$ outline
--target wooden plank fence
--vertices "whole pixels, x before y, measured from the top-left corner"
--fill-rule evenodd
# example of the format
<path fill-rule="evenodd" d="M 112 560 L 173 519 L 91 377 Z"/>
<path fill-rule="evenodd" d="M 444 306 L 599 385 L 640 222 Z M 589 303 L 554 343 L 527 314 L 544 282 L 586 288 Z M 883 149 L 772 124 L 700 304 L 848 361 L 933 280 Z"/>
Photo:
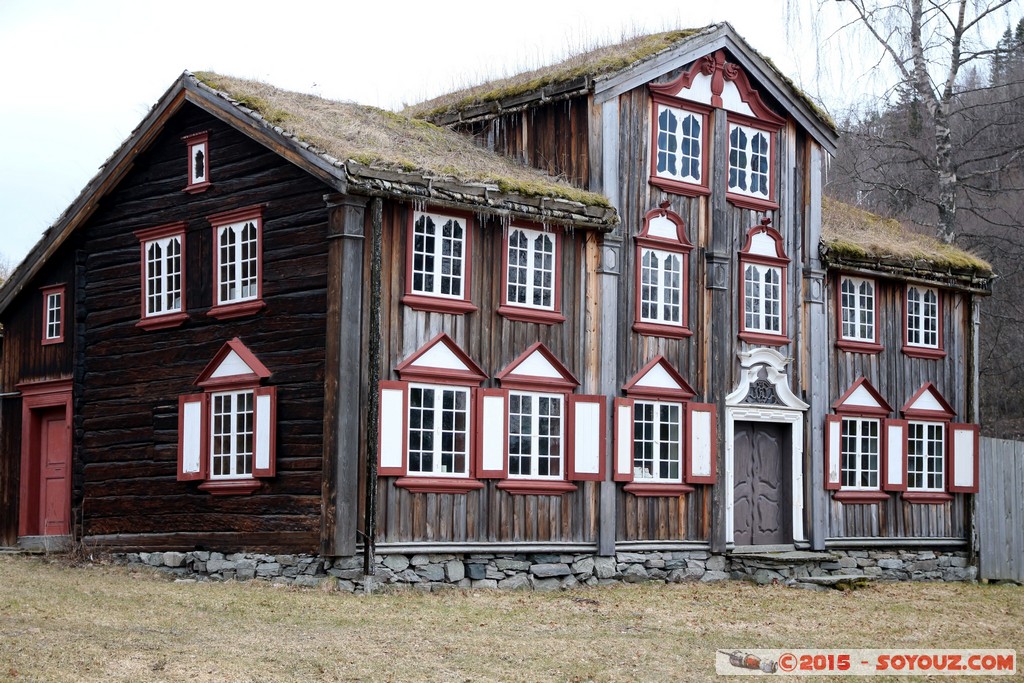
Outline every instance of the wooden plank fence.
<path fill-rule="evenodd" d="M 980 564 L 980 578 L 1024 582 L 1024 442 L 987 438 L 981 438 L 980 443 L 979 481 L 980 491 L 976 497 L 976 534 Z"/>

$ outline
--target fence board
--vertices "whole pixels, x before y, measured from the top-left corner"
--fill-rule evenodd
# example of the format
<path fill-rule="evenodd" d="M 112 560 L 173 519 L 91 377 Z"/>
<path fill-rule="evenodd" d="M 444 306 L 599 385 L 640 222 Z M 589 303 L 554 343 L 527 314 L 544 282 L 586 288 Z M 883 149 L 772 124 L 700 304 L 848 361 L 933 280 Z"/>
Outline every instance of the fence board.
<path fill-rule="evenodd" d="M 979 488 L 976 519 L 980 560 L 980 578 L 1010 580 L 1024 583 L 1024 443 L 983 437 L 980 441 Z"/>

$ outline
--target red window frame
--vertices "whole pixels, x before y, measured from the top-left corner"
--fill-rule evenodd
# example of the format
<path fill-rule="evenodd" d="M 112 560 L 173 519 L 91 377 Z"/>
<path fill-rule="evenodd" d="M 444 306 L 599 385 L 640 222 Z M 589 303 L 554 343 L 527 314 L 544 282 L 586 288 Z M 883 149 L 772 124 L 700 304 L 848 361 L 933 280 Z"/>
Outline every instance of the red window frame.
<path fill-rule="evenodd" d="M 827 416 L 828 424 L 834 423 L 839 431 L 839 449 L 835 456 L 839 458 L 838 469 L 840 482 L 827 482 L 830 463 L 826 461 L 826 488 L 837 491 L 832 495 L 835 500 L 846 503 L 874 503 L 886 500 L 890 497 L 886 491 L 892 490 L 887 484 L 887 452 L 888 418 L 892 411 L 890 406 L 866 378 L 861 377 L 831 406 L 836 414 Z M 877 488 L 868 489 L 860 488 L 848 488 L 842 484 L 844 471 L 842 452 L 842 440 L 844 435 L 842 430 L 843 418 L 868 419 L 878 420 Z M 867 391 L 878 406 L 857 405 L 847 402 L 861 388 Z M 828 442 L 827 432 L 824 452 L 827 460 L 833 457 Z M 904 473 L 903 482 L 907 481 Z"/>
<path fill-rule="evenodd" d="M 633 330 L 641 334 L 672 338 L 685 338 L 692 335 L 689 325 L 689 257 L 693 245 L 687 240 L 685 225 L 681 217 L 673 211 L 668 210 L 668 202 L 663 202 L 659 208 L 648 211 L 645 215 L 643 225 L 639 234 L 635 236 L 636 245 L 635 250 L 634 282 L 635 286 Z M 642 261 L 644 251 L 649 249 L 676 254 L 681 257 L 680 312 L 681 321 L 679 325 L 656 321 L 641 320 L 642 302 Z M 674 236 L 650 233 L 652 219 L 665 218 L 676 226 Z"/>
<path fill-rule="evenodd" d="M 749 117 L 730 111 L 727 112 L 726 138 L 723 142 L 726 156 L 726 181 L 727 200 L 734 205 L 759 211 L 774 210 L 778 209 L 779 205 L 776 200 L 777 170 L 778 139 L 782 123 L 781 119 L 777 123 Z M 729 164 L 732 126 L 741 126 L 753 129 L 767 135 L 770 147 L 770 153 L 768 163 L 768 186 L 769 192 L 767 199 L 741 193 L 733 190 L 729 187 L 728 172 L 731 168 Z M 749 166 L 745 171 L 749 173 Z"/>
<path fill-rule="evenodd" d="M 944 296 L 942 290 L 935 286 L 912 283 L 907 283 L 904 288 L 903 299 L 903 344 L 902 351 L 906 356 L 925 359 L 940 359 L 945 358 L 943 314 Z M 936 311 L 937 347 L 911 345 L 909 341 L 909 293 L 912 286 L 922 290 L 933 290 L 936 295 Z"/>
<path fill-rule="evenodd" d="M 688 196 L 702 196 L 710 194 L 709 173 L 711 108 L 706 106 L 658 92 L 652 85 L 651 110 L 650 164 L 649 183 L 667 192 Z M 701 178 L 699 183 L 695 183 L 658 175 L 659 133 L 659 106 L 668 107 L 678 110 L 686 114 L 696 115 L 701 120 Z"/>
<path fill-rule="evenodd" d="M 162 329 L 180 326 L 188 319 L 186 293 L 187 287 L 186 266 L 186 222 L 177 222 L 143 230 L 136 231 L 134 235 L 140 242 L 140 320 L 135 326 L 147 330 Z M 167 313 L 148 313 L 147 299 L 148 287 L 148 262 L 147 247 L 150 242 L 178 236 L 180 243 L 180 287 L 181 311 Z"/>
<path fill-rule="evenodd" d="M 220 320 L 238 318 L 253 314 L 263 309 L 266 305 L 263 299 L 263 269 L 264 265 L 263 252 L 264 247 L 263 206 L 254 206 L 219 213 L 206 217 L 212 228 L 212 263 L 213 269 L 212 284 L 212 306 L 206 315 Z M 256 232 L 256 285 L 257 293 L 255 297 L 239 301 L 232 301 L 225 303 L 218 303 L 220 288 L 220 261 L 219 230 L 234 224 L 254 221 Z"/>
<path fill-rule="evenodd" d="M 502 244 L 501 283 L 500 304 L 497 311 L 499 315 L 511 320 L 551 325 L 564 322 L 565 318 L 561 313 L 562 297 L 562 254 L 564 233 L 561 228 L 555 227 L 548 228 L 535 224 L 523 222 L 515 222 L 504 233 Z M 553 240 L 553 274 L 552 309 L 537 308 L 527 304 L 509 303 L 508 298 L 508 269 L 510 238 L 516 228 L 551 235 Z"/>
<path fill-rule="evenodd" d="M 470 299 L 471 288 L 473 235 L 475 228 L 475 221 L 473 215 L 467 212 L 447 210 L 438 211 L 428 208 L 424 210 L 409 210 L 407 219 L 405 265 L 405 293 L 400 302 L 416 310 L 458 314 L 463 314 L 479 310 Z M 413 291 L 414 232 L 417 219 L 423 215 L 457 219 L 462 222 L 464 231 L 463 248 L 463 271 L 461 280 L 462 296 L 456 297 Z"/>
<path fill-rule="evenodd" d="M 879 281 L 877 279 L 863 276 L 840 273 L 837 277 L 835 291 L 836 331 L 836 347 L 843 350 L 857 353 L 874 354 L 880 353 L 883 347 L 880 341 Z M 847 279 L 866 281 L 872 283 L 873 289 L 874 315 L 874 341 L 869 341 L 858 339 L 851 339 L 844 336 L 843 321 L 842 283 Z"/>
<path fill-rule="evenodd" d="M 788 267 L 790 260 L 785 254 L 781 235 L 770 224 L 770 218 L 764 218 L 761 225 L 753 227 L 748 231 L 745 245 L 739 253 L 738 293 L 739 303 L 740 339 L 749 343 L 771 346 L 784 346 L 791 342 L 787 334 L 789 308 L 788 297 Z M 745 315 L 745 272 L 747 264 L 754 264 L 778 268 L 780 272 L 780 332 L 770 333 L 759 330 L 747 330 Z M 775 256 L 751 253 L 755 236 L 764 234 L 774 242 Z"/>
<path fill-rule="evenodd" d="M 210 175 L 210 154 L 209 135 L 208 131 L 203 131 L 182 137 L 186 144 L 187 150 L 187 162 L 186 175 L 187 183 L 184 191 L 193 194 L 203 192 L 211 186 Z M 201 146 L 203 155 L 204 176 L 203 180 L 197 180 L 194 171 L 195 156 Z"/>
<path fill-rule="evenodd" d="M 41 287 L 42 299 L 42 314 L 41 345 L 49 345 L 63 343 L 66 337 L 67 311 L 67 289 L 65 283 Z M 49 328 L 50 298 L 54 295 L 59 296 L 59 305 L 57 309 L 57 324 L 59 333 L 55 336 L 49 336 Z"/>

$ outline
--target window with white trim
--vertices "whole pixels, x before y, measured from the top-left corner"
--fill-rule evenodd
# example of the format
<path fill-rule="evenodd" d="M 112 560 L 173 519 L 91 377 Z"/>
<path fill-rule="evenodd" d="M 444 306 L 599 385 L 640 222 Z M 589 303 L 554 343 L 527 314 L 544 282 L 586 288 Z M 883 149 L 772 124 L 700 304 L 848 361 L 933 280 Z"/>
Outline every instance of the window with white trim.
<path fill-rule="evenodd" d="M 182 138 L 186 141 L 188 159 L 186 192 L 197 193 L 206 190 L 210 185 L 209 150 L 209 132 L 202 132 L 189 135 Z"/>
<path fill-rule="evenodd" d="M 854 490 L 879 490 L 880 455 L 881 443 L 880 432 L 881 420 L 874 418 L 852 417 L 843 416 L 841 427 L 841 485 L 843 489 Z"/>
<path fill-rule="evenodd" d="M 762 264 L 748 263 L 744 265 L 744 331 L 772 334 L 782 334 L 782 268 Z"/>
<path fill-rule="evenodd" d="M 876 318 L 875 289 L 874 281 L 867 279 L 844 276 L 841 278 L 840 293 L 841 327 L 841 338 L 850 341 L 874 343 L 876 337 L 875 322 Z"/>
<path fill-rule="evenodd" d="M 730 122 L 729 127 L 729 167 L 728 188 L 730 192 L 769 201 L 771 195 L 770 187 L 771 179 L 771 147 L 774 134 L 753 127 Z"/>
<path fill-rule="evenodd" d="M 258 261 L 259 257 L 259 234 L 258 219 L 252 219 L 217 227 L 218 267 L 217 303 L 220 305 L 257 299 L 259 295 Z"/>
<path fill-rule="evenodd" d="M 146 317 L 182 312 L 182 235 L 174 235 L 164 238 L 151 240 L 144 243 L 145 263 L 145 313 Z"/>
<path fill-rule="evenodd" d="M 660 103 L 656 103 L 656 148 L 655 175 L 660 178 L 699 185 L 703 184 L 704 148 L 706 117 L 702 114 Z"/>
<path fill-rule="evenodd" d="M 908 425 L 907 466 L 907 491 L 943 491 L 945 487 L 944 468 L 946 456 L 945 431 L 945 422 L 910 421 Z"/>
<path fill-rule="evenodd" d="M 682 483 L 682 459 L 683 451 L 682 432 L 683 403 L 635 400 L 634 405 L 634 430 L 633 447 L 634 481 Z"/>
<path fill-rule="evenodd" d="M 439 214 L 416 212 L 414 216 L 412 239 L 412 253 L 411 292 L 417 294 L 462 299 L 464 294 L 465 251 L 466 227 L 464 219 Z"/>
<path fill-rule="evenodd" d="M 683 254 L 641 247 L 640 300 L 639 319 L 643 322 L 649 322 L 682 326 Z"/>
<path fill-rule="evenodd" d="M 508 236 L 507 256 L 506 303 L 510 305 L 550 310 L 555 309 L 555 266 L 556 236 L 552 233 L 518 227 L 511 227 Z"/>
<path fill-rule="evenodd" d="M 210 479 L 231 479 L 251 477 L 253 470 L 254 436 L 254 390 L 227 391 L 210 395 L 211 407 L 210 450 L 211 466 Z"/>
<path fill-rule="evenodd" d="M 908 285 L 906 299 L 907 303 L 906 326 L 908 346 L 931 348 L 939 348 L 939 317 L 938 308 L 939 298 L 938 291 L 934 288 L 922 287 L 915 285 Z"/>
<path fill-rule="evenodd" d="M 201 481 L 200 489 L 217 495 L 250 494 L 261 487 L 261 479 L 274 477 L 276 472 L 276 387 L 262 385 L 271 373 L 245 346 L 239 339 L 235 338 L 225 344 L 193 383 L 204 390 L 200 393 L 179 396 L 178 466 L 177 477 L 179 481 Z"/>
<path fill-rule="evenodd" d="M 55 343 L 63 341 L 64 335 L 64 327 L 63 323 L 65 290 L 61 288 L 44 290 L 44 320 L 43 343 Z"/>
<path fill-rule="evenodd" d="M 542 478 L 559 479 L 563 478 L 562 456 L 563 452 L 563 395 L 531 392 L 510 391 L 509 395 L 508 438 L 508 473 L 510 478 Z"/>
<path fill-rule="evenodd" d="M 469 476 L 470 413 L 470 388 L 464 387 L 433 385 L 409 384 L 408 451 L 408 474 L 413 475 L 450 476 Z"/>

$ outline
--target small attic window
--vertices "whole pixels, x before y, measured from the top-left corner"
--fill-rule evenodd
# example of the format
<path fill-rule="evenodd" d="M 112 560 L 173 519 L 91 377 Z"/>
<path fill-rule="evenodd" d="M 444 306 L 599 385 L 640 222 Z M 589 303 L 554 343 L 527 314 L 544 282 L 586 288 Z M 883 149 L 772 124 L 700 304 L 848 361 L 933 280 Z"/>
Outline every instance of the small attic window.
<path fill-rule="evenodd" d="M 195 193 L 204 191 L 210 186 L 209 159 L 209 150 L 208 131 L 184 136 L 188 152 L 188 163 L 187 174 L 188 182 L 185 188 L 186 192 Z"/>

